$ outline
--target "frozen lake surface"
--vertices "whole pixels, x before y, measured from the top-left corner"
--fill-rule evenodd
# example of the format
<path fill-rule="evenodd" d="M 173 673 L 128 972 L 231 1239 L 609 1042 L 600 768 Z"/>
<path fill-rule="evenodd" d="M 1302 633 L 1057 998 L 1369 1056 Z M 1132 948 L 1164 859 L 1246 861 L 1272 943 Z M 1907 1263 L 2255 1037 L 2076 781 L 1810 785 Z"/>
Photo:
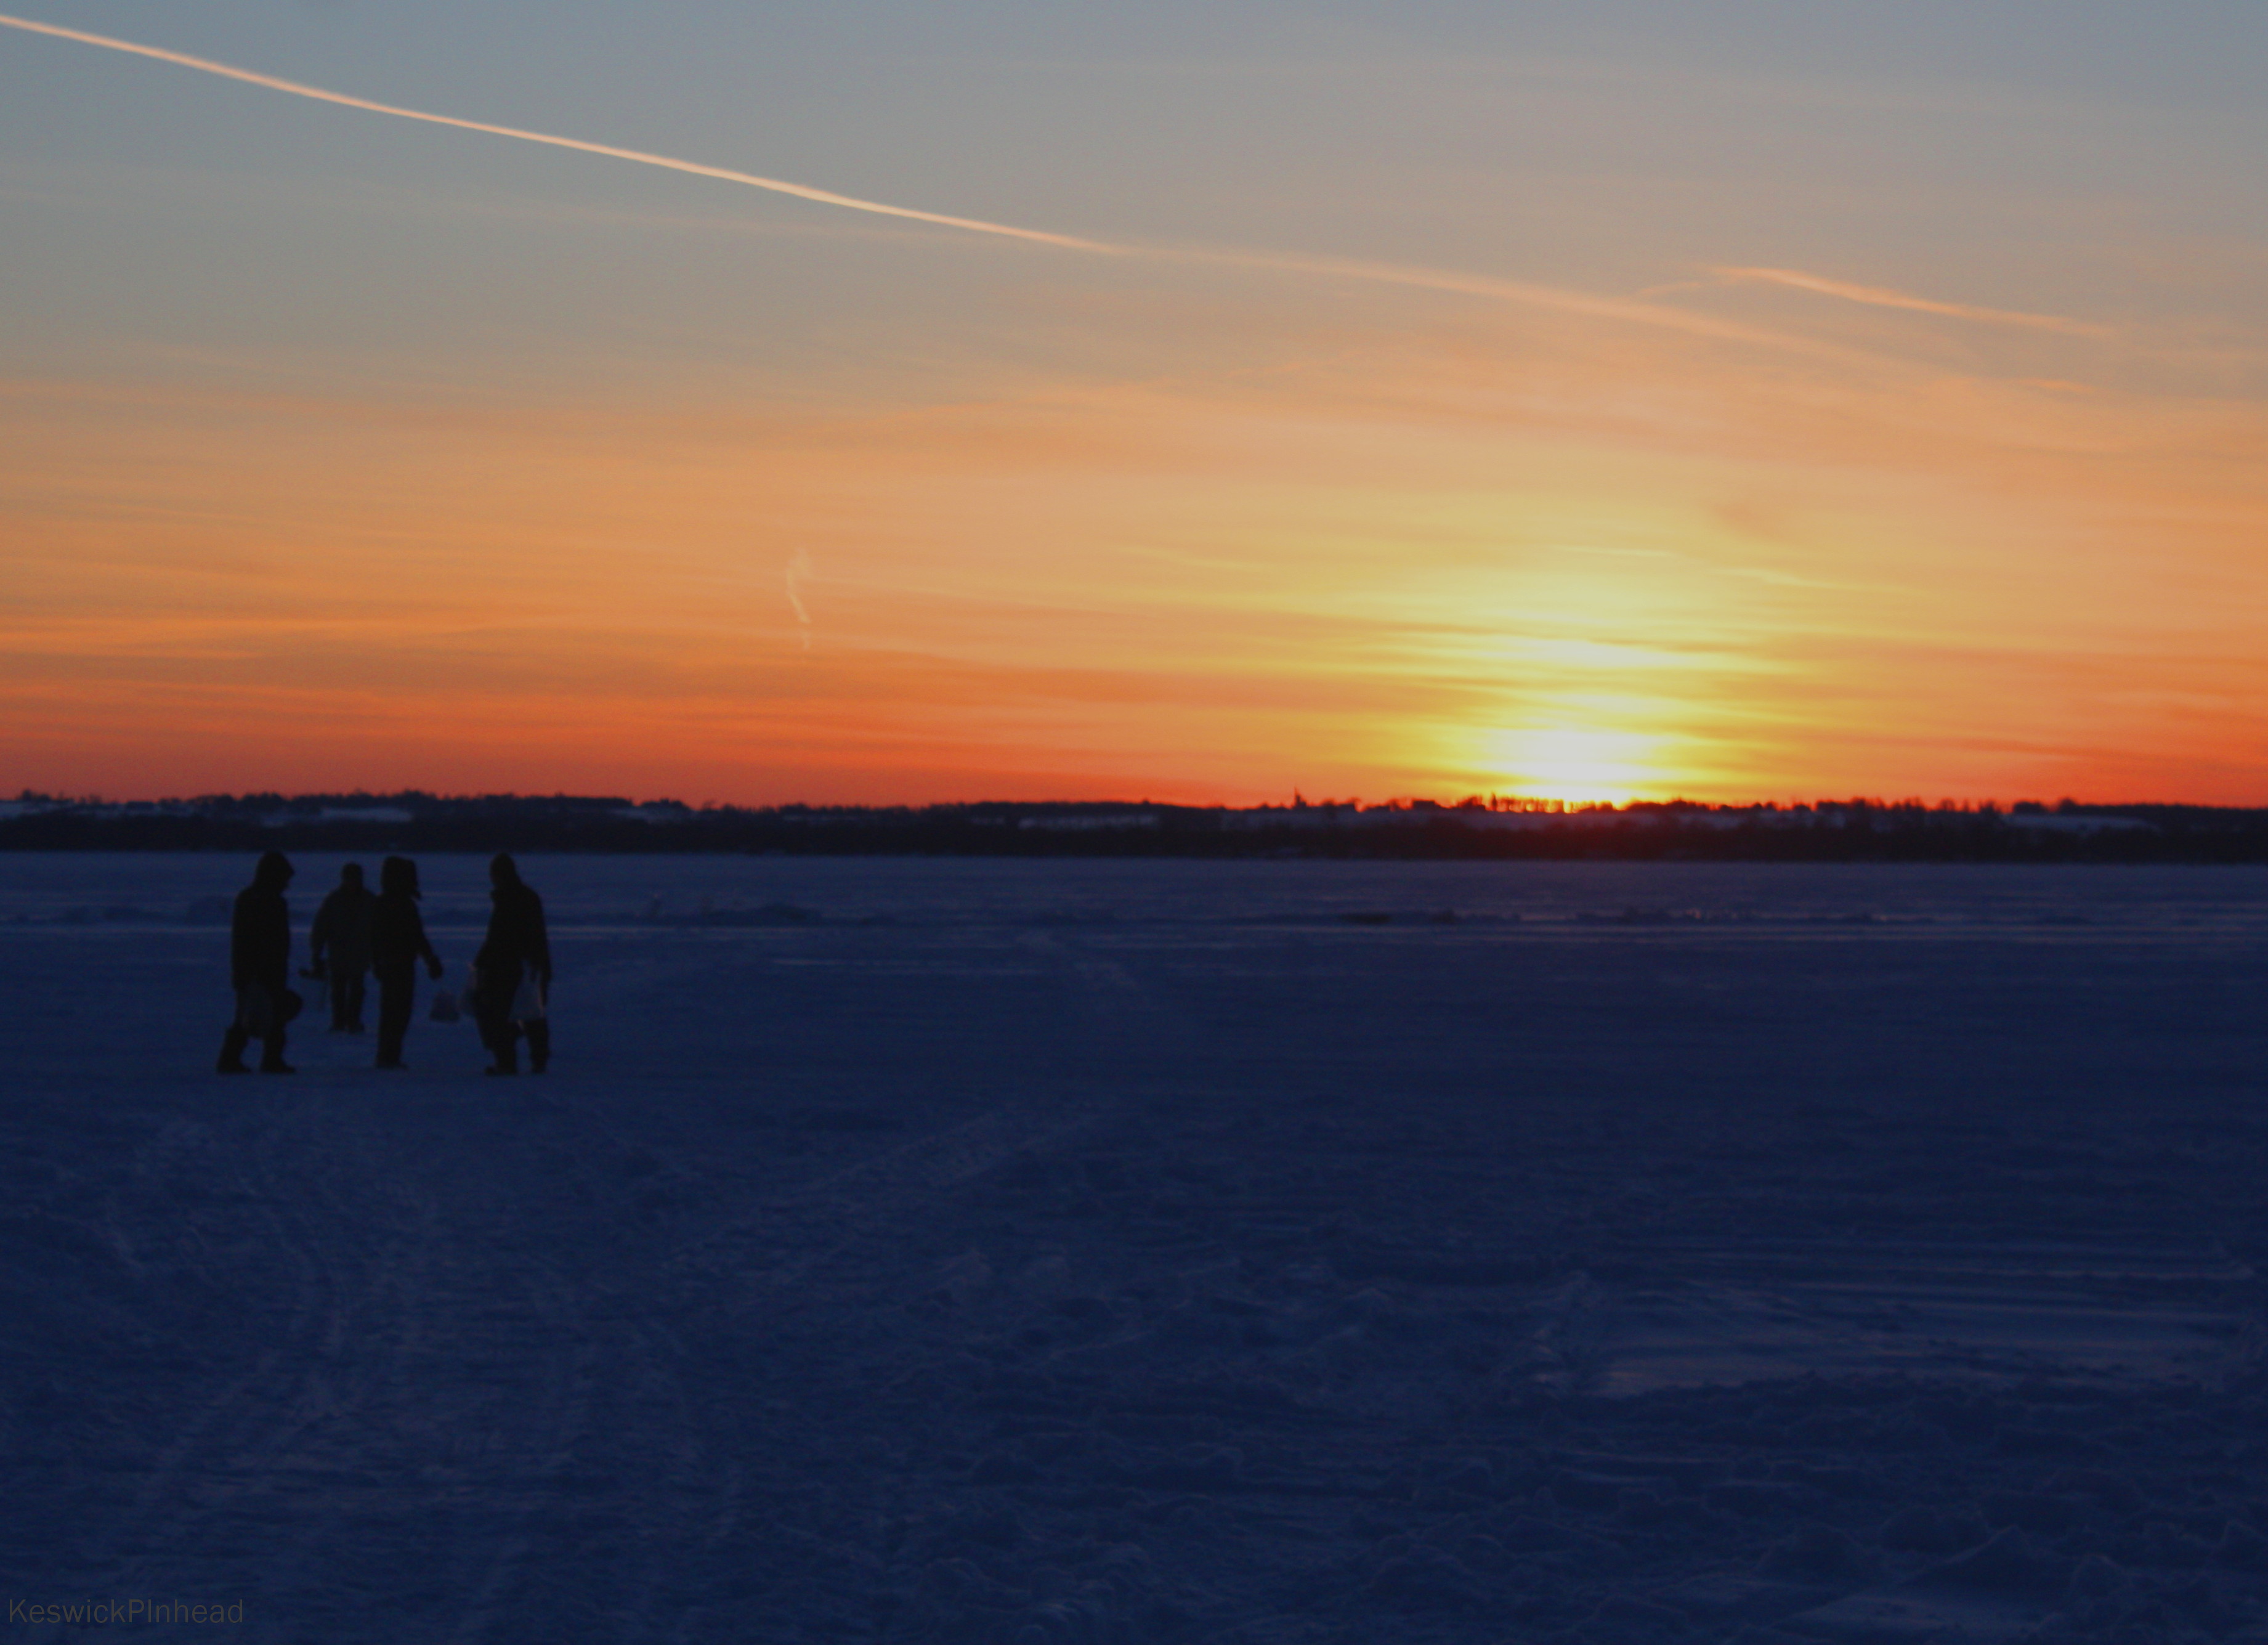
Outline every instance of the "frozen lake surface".
<path fill-rule="evenodd" d="M 313 984 L 287 1078 L 218 1079 L 210 1070 L 227 1012 L 225 904 L 251 867 L 238 857 L 0 854 L 0 1222 L 1 1604 L 243 1603 L 229 1637 L 262 1641 L 1845 1641 L 2268 1640 L 2268 1405 L 2260 1269 L 2268 1227 L 2268 872 L 2168 869 L 526 857 L 554 923 L 556 1064 L 543 1079 L 485 1080 L 470 1025 L 416 1022 L 404 1075 L 371 1071 L 368 1040 L 326 1036 Z M 428 924 L 457 984 L 486 913 L 480 859 L 423 857 Z M 305 855 L 293 891 L 297 958 L 340 859 Z M 13 1620 L 11 1637 L 76 1638 L 70 1625 Z"/>

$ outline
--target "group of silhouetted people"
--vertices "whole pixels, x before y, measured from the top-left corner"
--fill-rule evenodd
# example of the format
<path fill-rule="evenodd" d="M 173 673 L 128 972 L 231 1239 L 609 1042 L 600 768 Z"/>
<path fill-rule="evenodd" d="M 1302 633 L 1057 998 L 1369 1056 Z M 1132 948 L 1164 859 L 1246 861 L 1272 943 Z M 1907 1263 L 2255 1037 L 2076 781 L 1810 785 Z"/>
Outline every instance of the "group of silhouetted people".
<path fill-rule="evenodd" d="M 415 972 L 420 959 L 436 981 L 444 969 L 423 926 L 417 867 L 409 859 L 390 855 L 381 865 L 379 892 L 368 891 L 359 863 L 343 867 L 339 886 L 326 897 L 310 930 L 310 976 L 328 983 L 333 1033 L 362 1034 L 367 977 L 378 979 L 379 1001 L 375 1067 L 403 1069 L 402 1047 L 415 1004 Z M 519 1041 L 526 1039 L 532 1072 L 546 1071 L 550 1048 L 548 1002 L 553 971 L 541 898 L 521 881 L 512 858 L 500 852 L 490 864 L 492 911 L 484 941 L 475 958 L 467 999 L 492 1059 L 489 1074 L 517 1073 Z M 262 1042 L 261 1073 L 293 1073 L 284 1056 L 287 1027 L 304 1005 L 290 985 L 291 920 L 284 894 L 295 871 L 283 852 L 271 851 L 261 857 L 251 884 L 236 897 L 232 925 L 231 968 L 237 1004 L 217 1066 L 222 1073 L 247 1073 L 243 1055 L 253 1039 Z"/>

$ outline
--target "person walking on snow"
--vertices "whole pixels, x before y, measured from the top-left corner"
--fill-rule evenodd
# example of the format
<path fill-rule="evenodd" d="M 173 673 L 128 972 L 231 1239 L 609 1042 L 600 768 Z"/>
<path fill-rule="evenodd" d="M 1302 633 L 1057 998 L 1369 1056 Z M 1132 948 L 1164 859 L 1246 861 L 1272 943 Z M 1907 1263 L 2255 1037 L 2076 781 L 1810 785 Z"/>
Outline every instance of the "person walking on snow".
<path fill-rule="evenodd" d="M 311 965 L 313 976 L 328 980 L 332 1014 L 329 1032 L 358 1034 L 365 1031 L 361 1015 L 371 956 L 372 924 L 378 898 L 364 887 L 362 866 L 351 862 L 342 867 L 340 885 L 327 896 L 317 913 L 311 932 Z"/>
<path fill-rule="evenodd" d="M 237 1010 L 225 1036 L 216 1069 L 222 1073 L 249 1073 L 241 1058 L 251 1038 L 262 1040 L 261 1073 L 285 1073 L 295 1072 L 284 1059 L 286 1025 L 300 1007 L 300 997 L 289 988 L 291 929 L 288 904 L 284 894 L 295 871 L 282 852 L 269 850 L 259 859 L 252 883 L 237 896 L 233 907 L 231 942 L 232 985 L 236 994 Z"/>
<path fill-rule="evenodd" d="M 494 1059 L 488 1073 L 509 1076 L 518 1072 L 516 1043 L 523 1031 L 527 1038 L 532 1072 L 541 1074 L 548 1066 L 550 1047 L 546 1005 L 553 974 L 541 898 L 521 881 L 512 857 L 499 852 L 490 864 L 492 913 L 485 941 L 475 957 L 473 1005 L 482 1035 Z"/>
<path fill-rule="evenodd" d="M 381 864 L 380 888 L 371 921 L 370 956 L 379 986 L 379 1024 L 375 1067 L 401 1071 L 402 1045 L 414 1006 L 416 962 L 423 958 L 431 977 L 437 980 L 443 975 L 443 966 L 429 941 L 417 904 L 421 892 L 415 862 L 399 856 L 390 856 Z"/>

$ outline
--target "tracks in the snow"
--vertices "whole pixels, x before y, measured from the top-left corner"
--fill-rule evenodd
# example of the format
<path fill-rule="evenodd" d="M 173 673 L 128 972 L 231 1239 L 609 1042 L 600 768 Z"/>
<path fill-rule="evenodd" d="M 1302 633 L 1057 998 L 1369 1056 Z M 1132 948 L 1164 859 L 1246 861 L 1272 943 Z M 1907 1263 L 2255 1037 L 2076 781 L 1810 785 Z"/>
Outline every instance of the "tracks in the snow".
<path fill-rule="evenodd" d="M 426 1095 L 379 1108 L 360 1086 L 319 1078 L 257 1088 L 233 1115 L 159 1127 L 105 1200 L 110 1247 L 153 1271 L 168 1253 L 198 1287 L 239 1305 L 206 1339 L 180 1345 L 195 1368 L 142 1420 L 145 1464 L 107 1486 L 70 1576 L 98 1591 L 144 1594 L 254 1587 L 267 1615 L 252 1636 L 352 1635 L 391 1612 L 463 1642 L 525 1637 L 571 1569 L 578 1604 L 601 1604 L 619 1636 L 659 1636 L 689 1552 L 713 1561 L 750 1532 L 748 1462 L 723 1440 L 747 1421 L 726 1398 L 733 1378 L 686 1306 L 711 1322 L 762 1298 L 771 1303 L 864 1242 L 901 1239 L 937 1200 L 1014 1159 L 1057 1147 L 1101 1118 L 1102 1108 L 1026 1096 L 875 1147 L 754 1199 L 710 1196 L 710 1217 L 639 1218 L 618 1168 L 622 1140 L 576 1109 L 464 1108 Z"/>
<path fill-rule="evenodd" d="M 1069 1104 L 1029 1100 L 999 1107 L 764 1199 L 692 1241 L 673 1255 L 671 1267 L 678 1275 L 711 1283 L 729 1306 L 740 1306 L 791 1287 L 892 1220 L 917 1212 L 922 1199 L 972 1181 L 1014 1159 L 1054 1149 L 1101 1123 L 1109 1106 L 1094 1101 Z"/>

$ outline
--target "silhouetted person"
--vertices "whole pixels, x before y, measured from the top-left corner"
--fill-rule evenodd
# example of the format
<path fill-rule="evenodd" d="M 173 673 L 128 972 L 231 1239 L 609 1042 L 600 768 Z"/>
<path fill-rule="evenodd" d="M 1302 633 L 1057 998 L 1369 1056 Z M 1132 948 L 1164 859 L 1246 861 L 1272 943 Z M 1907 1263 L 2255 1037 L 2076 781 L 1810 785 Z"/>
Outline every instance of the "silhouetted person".
<path fill-rule="evenodd" d="M 391 855 L 381 864 L 379 893 L 375 901 L 371 924 L 370 956 L 380 991 L 375 1067 L 381 1069 L 402 1069 L 401 1048 L 414 1006 L 415 967 L 423 957 L 431 977 L 438 980 L 444 969 L 425 933 L 417 903 L 422 894 L 415 863 L 404 858 Z"/>
<path fill-rule="evenodd" d="M 553 976 L 544 912 L 539 896 L 521 882 L 511 856 L 500 852 L 490 863 L 492 913 L 487 934 L 475 962 L 474 1010 L 484 1040 L 494 1058 L 490 1074 L 517 1073 L 517 1041 L 523 1031 L 527 1038 L 532 1072 L 541 1073 L 549 1064 L 549 1039 L 546 1002 Z"/>
<path fill-rule="evenodd" d="M 311 932 L 311 962 L 314 976 L 328 980 L 332 1013 L 331 1033 L 364 1033 L 362 1013 L 371 956 L 372 924 L 378 898 L 364 887 L 362 866 L 350 862 L 342 868 L 340 885 L 327 896 L 317 913 Z"/>
<path fill-rule="evenodd" d="M 280 852 L 269 851 L 259 859 L 252 883 L 235 898 L 232 925 L 231 970 L 238 1005 L 217 1065 L 220 1073 L 247 1073 L 242 1055 L 252 1037 L 263 1041 L 262 1073 L 293 1073 L 284 1059 L 286 1024 L 301 1002 L 289 988 L 291 926 L 284 890 L 293 875 L 292 866 Z"/>

